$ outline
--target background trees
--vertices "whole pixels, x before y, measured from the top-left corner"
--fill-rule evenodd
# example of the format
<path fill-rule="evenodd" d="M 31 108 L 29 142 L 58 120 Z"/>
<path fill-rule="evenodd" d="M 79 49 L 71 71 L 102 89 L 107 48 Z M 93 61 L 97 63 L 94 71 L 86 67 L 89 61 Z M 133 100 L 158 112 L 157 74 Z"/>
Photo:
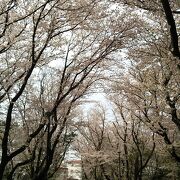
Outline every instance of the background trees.
<path fill-rule="evenodd" d="M 178 171 L 175 174 L 167 162 L 170 162 L 165 158 L 171 158 L 163 147 L 162 149 L 162 140 L 158 139 L 158 136 L 152 134 L 148 127 L 147 127 L 141 122 L 132 118 L 129 112 L 121 108 L 120 104 L 116 104 L 116 111 L 115 122 L 108 120 L 108 116 L 102 108 L 101 106 L 99 110 L 97 108 L 91 112 L 94 114 L 90 116 L 87 121 L 85 117 L 81 118 L 84 120 L 83 126 L 79 127 L 79 132 L 76 140 L 73 144 L 74 149 L 80 154 L 81 159 L 82 163 L 83 175 L 83 179 L 130 179 L 140 179 L 163 178 L 167 177 L 167 173 L 172 173 L 169 176 L 171 178 L 175 176 Z M 177 164 L 174 162 L 170 161 L 173 165 L 174 166 Z M 165 165 L 167 169 L 164 168 Z"/>

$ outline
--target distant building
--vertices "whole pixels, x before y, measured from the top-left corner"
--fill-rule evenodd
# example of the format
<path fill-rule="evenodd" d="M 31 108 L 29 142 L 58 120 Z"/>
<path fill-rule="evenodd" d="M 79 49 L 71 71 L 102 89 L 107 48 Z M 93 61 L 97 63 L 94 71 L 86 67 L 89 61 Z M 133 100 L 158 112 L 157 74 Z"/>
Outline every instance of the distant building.
<path fill-rule="evenodd" d="M 72 161 L 68 161 L 64 163 L 63 164 L 58 170 L 55 174 L 51 180 L 82 180 L 82 175 L 81 160 L 70 160 Z"/>
<path fill-rule="evenodd" d="M 68 174 L 68 180 L 81 180 L 82 178 L 82 169 L 81 160 L 72 160 L 67 162 Z"/>

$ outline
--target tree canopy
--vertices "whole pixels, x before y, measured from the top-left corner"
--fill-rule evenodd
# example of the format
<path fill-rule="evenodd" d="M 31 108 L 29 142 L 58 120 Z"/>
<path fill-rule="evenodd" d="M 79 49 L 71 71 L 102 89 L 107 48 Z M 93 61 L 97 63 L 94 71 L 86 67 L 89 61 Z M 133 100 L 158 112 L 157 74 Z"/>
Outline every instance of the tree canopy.
<path fill-rule="evenodd" d="M 60 168 L 71 146 L 81 156 L 82 172 L 82 178 L 99 180 L 124 179 L 130 180 L 174 178 L 179 178 L 180 148 L 179 136 L 180 131 L 180 63 L 179 37 L 180 5 L 179 1 L 159 0 L 145 1 L 139 0 L 86 0 L 35 0 L 31 1 L 17 0 L 1 0 L 0 13 L 0 94 L 0 179 L 22 179 L 26 177 L 33 180 L 44 180 L 52 178 Z M 98 94 L 101 90 L 105 94 L 107 103 L 112 104 L 107 106 L 89 102 L 95 106 L 87 111 L 85 107 L 88 103 L 88 98 L 94 93 Z"/>

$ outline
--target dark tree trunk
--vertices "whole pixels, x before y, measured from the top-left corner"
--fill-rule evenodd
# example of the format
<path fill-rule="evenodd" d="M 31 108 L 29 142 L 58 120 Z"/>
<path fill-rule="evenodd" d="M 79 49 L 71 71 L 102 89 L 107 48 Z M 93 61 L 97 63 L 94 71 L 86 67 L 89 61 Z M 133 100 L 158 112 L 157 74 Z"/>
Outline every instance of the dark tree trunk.
<path fill-rule="evenodd" d="M 140 180 L 138 179 L 139 173 L 139 158 L 140 157 L 136 156 L 134 167 L 134 180 Z"/>
<path fill-rule="evenodd" d="M 34 177 L 33 180 L 48 180 L 47 173 L 45 174 L 41 174 L 37 176 Z"/>
<path fill-rule="evenodd" d="M 3 159 L 0 165 L 0 180 L 4 179 L 3 178 L 3 176 L 5 169 L 5 168 L 7 164 L 8 163 L 4 160 Z"/>

